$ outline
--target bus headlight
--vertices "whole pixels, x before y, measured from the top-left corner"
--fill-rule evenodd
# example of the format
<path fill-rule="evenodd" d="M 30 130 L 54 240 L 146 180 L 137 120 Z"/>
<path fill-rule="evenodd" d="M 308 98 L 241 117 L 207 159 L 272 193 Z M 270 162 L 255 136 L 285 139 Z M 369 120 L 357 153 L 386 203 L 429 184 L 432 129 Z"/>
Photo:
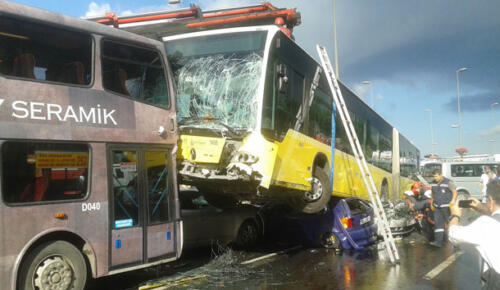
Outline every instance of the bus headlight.
<path fill-rule="evenodd" d="M 248 153 L 247 152 L 243 152 L 239 151 L 241 152 L 237 152 L 233 157 L 231 161 L 233 163 L 239 163 L 252 164 L 256 163 L 259 159 L 259 157 Z"/>

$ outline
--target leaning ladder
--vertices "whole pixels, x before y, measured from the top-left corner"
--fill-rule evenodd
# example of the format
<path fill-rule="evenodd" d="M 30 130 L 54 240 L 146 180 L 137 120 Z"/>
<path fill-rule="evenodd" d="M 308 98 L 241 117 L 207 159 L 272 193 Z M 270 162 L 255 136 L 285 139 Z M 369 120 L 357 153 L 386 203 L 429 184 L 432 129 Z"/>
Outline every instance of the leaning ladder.
<path fill-rule="evenodd" d="M 378 226 L 382 228 L 382 233 L 386 249 L 391 262 L 394 263 L 399 261 L 399 256 L 385 213 L 369 168 L 360 145 L 356 132 L 354 128 L 346 106 L 340 89 L 326 50 L 324 47 L 317 45 L 317 50 L 321 60 L 322 66 L 326 74 L 329 86 L 339 113 L 352 149 L 355 158 L 360 169 L 361 175 L 367 188 L 374 210 L 378 222 Z"/>

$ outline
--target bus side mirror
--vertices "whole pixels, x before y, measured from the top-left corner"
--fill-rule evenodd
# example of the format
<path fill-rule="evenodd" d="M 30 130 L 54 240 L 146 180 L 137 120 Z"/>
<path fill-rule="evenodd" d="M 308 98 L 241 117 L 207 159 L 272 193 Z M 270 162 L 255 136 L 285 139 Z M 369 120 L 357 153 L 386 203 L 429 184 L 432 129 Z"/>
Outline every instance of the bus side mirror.
<path fill-rule="evenodd" d="M 288 84 L 287 67 L 285 64 L 278 64 L 276 69 L 278 78 L 278 91 L 281 93 L 286 93 L 287 91 Z"/>

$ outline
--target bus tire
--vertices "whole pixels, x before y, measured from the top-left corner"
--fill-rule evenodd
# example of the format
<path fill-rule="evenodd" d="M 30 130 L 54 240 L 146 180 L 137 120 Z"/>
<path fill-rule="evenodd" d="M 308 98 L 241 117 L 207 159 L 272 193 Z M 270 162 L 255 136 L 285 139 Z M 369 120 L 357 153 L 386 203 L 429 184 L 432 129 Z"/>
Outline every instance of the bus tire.
<path fill-rule="evenodd" d="M 332 195 L 331 191 L 329 178 L 325 170 L 319 167 L 315 167 L 311 183 L 311 191 L 306 191 L 302 192 L 299 196 L 294 196 L 291 203 L 293 208 L 297 211 L 303 213 L 312 214 L 317 213 L 323 210 L 327 207 Z"/>
<path fill-rule="evenodd" d="M 87 281 L 87 267 L 85 259 L 80 251 L 71 243 L 64 241 L 51 241 L 38 246 L 28 254 L 20 269 L 18 284 L 18 289 L 26 290 L 37 289 L 41 290 L 52 289 L 60 289 L 83 290 Z"/>

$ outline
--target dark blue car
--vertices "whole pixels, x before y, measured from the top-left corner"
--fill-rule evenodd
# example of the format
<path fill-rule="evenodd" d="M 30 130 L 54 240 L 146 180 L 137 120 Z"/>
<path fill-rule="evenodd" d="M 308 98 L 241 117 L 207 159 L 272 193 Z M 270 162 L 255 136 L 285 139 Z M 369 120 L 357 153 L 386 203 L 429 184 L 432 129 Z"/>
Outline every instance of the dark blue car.
<path fill-rule="evenodd" d="M 374 212 L 369 203 L 357 198 L 346 198 L 339 201 L 334 208 L 333 215 L 335 221 L 333 229 L 333 233 L 340 241 L 342 248 L 347 249 L 361 249 L 368 245 L 373 244 L 377 238 L 377 226 L 374 220 Z"/>
<path fill-rule="evenodd" d="M 347 198 L 343 199 L 333 198 L 330 206 L 324 211 L 317 214 L 308 215 L 302 214 L 290 214 L 283 210 L 272 209 L 267 211 L 266 234 L 271 241 L 291 244 L 295 243 L 299 243 L 309 247 L 317 247 L 321 246 L 329 248 L 362 250 L 367 246 L 374 243 L 377 238 L 377 227 L 374 221 L 374 213 L 372 207 L 366 202 L 358 198 Z"/>

